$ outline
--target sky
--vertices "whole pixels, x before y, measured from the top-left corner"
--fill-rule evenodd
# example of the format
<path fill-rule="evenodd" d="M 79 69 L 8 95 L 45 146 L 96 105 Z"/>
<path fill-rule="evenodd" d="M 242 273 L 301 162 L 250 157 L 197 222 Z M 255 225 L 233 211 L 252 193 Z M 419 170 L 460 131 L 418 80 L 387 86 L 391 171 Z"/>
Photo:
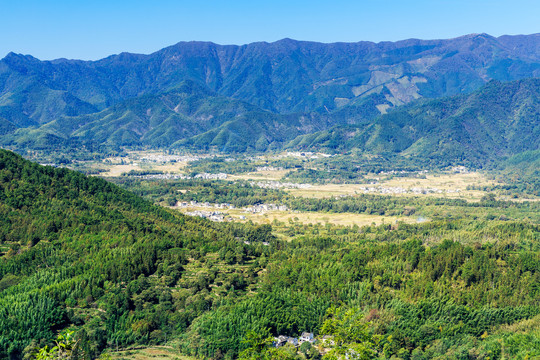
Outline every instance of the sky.
<path fill-rule="evenodd" d="M 181 41 L 210 41 L 221 44 L 244 44 L 259 41 L 271 42 L 284 38 L 322 42 L 393 41 L 410 38 L 431 39 L 451 38 L 471 33 L 487 33 L 493 36 L 540 33 L 540 0 L 337 0 L 329 1 L 309 0 L 136 0 L 125 1 L 115 0 L 0 0 L 0 58 L 11 52 L 29 54 L 43 60 L 62 58 L 93 60 L 122 52 L 150 53 Z"/>

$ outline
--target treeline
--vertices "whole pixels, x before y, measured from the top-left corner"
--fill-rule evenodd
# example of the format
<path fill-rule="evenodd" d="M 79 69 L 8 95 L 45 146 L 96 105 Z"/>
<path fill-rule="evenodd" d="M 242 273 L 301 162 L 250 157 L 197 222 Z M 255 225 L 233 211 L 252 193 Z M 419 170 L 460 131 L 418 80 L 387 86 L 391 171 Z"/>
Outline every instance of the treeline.
<path fill-rule="evenodd" d="M 211 157 L 213 158 L 200 159 L 189 163 L 186 169 L 190 174 L 209 173 L 220 173 L 235 174 L 249 172 L 254 172 L 259 165 L 253 161 L 229 158 L 231 159 L 219 157 Z"/>
<path fill-rule="evenodd" d="M 164 174 L 164 172 L 159 170 L 152 170 L 148 169 L 146 170 L 130 170 L 129 172 L 125 172 L 120 175 L 123 176 L 136 176 L 153 175 L 157 175 Z"/>
<path fill-rule="evenodd" d="M 286 193 L 286 192 L 274 189 L 262 188 L 256 186 L 252 186 L 247 182 L 240 182 L 234 183 L 202 180 L 196 179 L 164 181 L 146 181 L 138 179 L 114 179 L 115 183 L 139 195 L 156 202 L 163 202 L 171 204 L 175 204 L 179 201 L 192 201 L 216 203 L 229 203 L 239 207 L 264 203 L 278 203 L 291 196 Z"/>
<path fill-rule="evenodd" d="M 397 172 L 404 171 L 411 175 L 423 169 L 441 169 L 439 167 L 426 164 L 422 167 L 418 161 L 413 161 L 391 154 L 367 157 L 360 154 L 334 155 L 330 157 L 300 153 L 301 157 L 287 157 L 267 160 L 251 158 L 250 159 L 213 157 L 190 162 L 186 168 L 190 174 L 207 173 L 218 173 L 237 174 L 257 171 L 257 167 L 271 167 L 291 170 L 284 175 L 287 181 L 302 183 L 322 184 L 329 183 L 359 183 L 363 181 L 366 174 L 375 174 L 392 171 Z"/>
<path fill-rule="evenodd" d="M 345 154 L 336 154 L 330 157 L 319 156 L 313 159 L 305 159 L 296 166 L 297 170 L 288 172 L 285 176 L 289 181 L 320 184 L 329 183 L 362 183 L 366 174 L 379 174 L 382 172 L 393 172 L 398 174 L 403 171 L 410 176 L 422 170 L 429 169 L 441 169 L 444 167 L 435 165 L 416 159 L 412 160 L 401 157 L 391 153 L 382 155 L 366 155 L 359 152 L 354 152 Z"/>
<path fill-rule="evenodd" d="M 290 171 L 283 177 L 288 181 L 300 183 L 318 184 L 337 183 L 337 184 L 344 183 L 360 183 L 364 182 L 364 178 L 359 171 L 353 171 L 338 169 L 327 170 L 319 169 L 311 169 L 301 169 L 294 171 Z"/>

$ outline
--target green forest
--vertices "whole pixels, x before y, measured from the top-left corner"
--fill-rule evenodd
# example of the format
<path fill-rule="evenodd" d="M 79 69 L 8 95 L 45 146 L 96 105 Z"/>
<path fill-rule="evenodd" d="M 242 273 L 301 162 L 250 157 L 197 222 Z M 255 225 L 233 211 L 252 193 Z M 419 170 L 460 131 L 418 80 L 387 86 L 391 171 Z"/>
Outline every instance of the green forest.
<path fill-rule="evenodd" d="M 125 177 L 118 180 L 119 185 L 66 169 L 37 165 L 11 152 L 0 149 L 0 359 L 44 359 L 62 352 L 74 359 L 104 358 L 117 350 L 131 347 L 169 344 L 187 356 L 205 359 L 527 359 L 540 358 L 540 232 L 538 203 L 499 201 L 489 195 L 474 204 L 459 200 L 428 198 L 399 198 L 369 195 L 336 199 L 299 199 L 279 190 L 262 189 L 241 184 L 225 187 L 212 182 L 189 180 L 149 183 Z M 251 223 L 218 223 L 184 215 L 153 203 L 191 200 L 234 203 L 239 206 L 275 201 L 303 211 L 351 212 L 385 214 L 427 214 L 432 221 L 412 224 L 400 223 L 366 227 L 304 224 L 298 222 L 258 225 Z M 298 337 L 302 332 L 313 332 L 319 344 L 275 347 L 271 343 L 277 335 Z M 56 350 L 55 344 L 71 344 Z M 194 190 L 179 194 L 178 189 Z"/>

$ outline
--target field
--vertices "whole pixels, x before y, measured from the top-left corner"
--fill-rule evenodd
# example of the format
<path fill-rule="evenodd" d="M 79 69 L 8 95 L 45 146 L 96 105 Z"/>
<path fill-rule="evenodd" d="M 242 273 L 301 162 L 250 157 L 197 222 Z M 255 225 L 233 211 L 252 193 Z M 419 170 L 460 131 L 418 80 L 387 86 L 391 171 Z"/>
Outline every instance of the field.
<path fill-rule="evenodd" d="M 100 176 L 109 177 L 116 177 L 133 170 L 145 170 L 160 171 L 166 173 L 181 173 L 187 164 L 187 161 L 182 161 L 182 157 L 172 157 L 160 151 L 129 151 L 127 157 L 113 157 L 107 158 L 99 162 L 90 163 L 89 166 L 107 171 L 102 172 Z"/>
<path fill-rule="evenodd" d="M 288 223 L 291 222 L 297 222 L 305 224 L 319 224 L 323 225 L 329 223 L 341 226 L 351 226 L 355 225 L 362 226 L 370 225 L 393 224 L 399 222 L 412 223 L 419 222 L 418 217 L 396 216 L 384 216 L 363 214 L 347 213 L 306 212 L 296 211 L 270 211 L 263 213 L 252 213 L 237 208 L 232 210 L 224 210 L 223 212 L 230 216 L 235 221 L 251 221 L 257 224 L 270 224 L 276 221 Z M 184 208 L 176 207 L 171 207 L 184 213 L 195 211 L 208 211 L 209 209 L 205 207 L 188 207 Z M 420 219 L 421 222 L 427 219 Z"/>
<path fill-rule="evenodd" d="M 237 175 L 230 176 L 230 180 L 234 181 L 235 180 L 243 180 L 266 181 L 278 181 L 283 179 L 283 177 L 291 170 L 267 170 L 261 171 L 253 172 Z"/>
<path fill-rule="evenodd" d="M 471 172 L 436 171 L 405 174 L 389 173 L 365 174 L 363 183 L 349 183 L 303 184 L 296 189 L 286 177 L 291 170 L 276 166 L 274 171 L 271 166 L 265 166 L 263 170 L 242 172 L 237 170 L 242 169 L 254 168 L 253 164 L 262 165 L 267 160 L 256 158 L 250 160 L 213 158 L 206 155 L 172 155 L 156 151 L 131 151 L 124 157 L 113 157 L 86 164 L 90 167 L 103 169 L 99 175 L 111 179 L 133 171 L 160 172 L 170 174 L 187 174 L 193 171 L 194 163 L 198 172 L 211 171 L 239 172 L 227 175 L 227 179 L 217 181 L 228 190 L 228 185 L 249 181 L 264 182 L 295 197 L 317 199 L 345 197 L 366 194 L 396 198 L 457 199 L 473 203 L 479 203 L 490 191 L 497 184 L 489 173 Z M 225 214 L 225 221 L 252 222 L 256 224 L 270 224 L 276 221 L 285 223 L 296 222 L 304 224 L 332 224 L 340 226 L 393 224 L 397 222 L 413 223 L 426 221 L 432 218 L 459 216 L 476 216 L 477 210 L 473 208 L 440 208 L 432 205 L 411 216 L 388 214 L 382 215 L 375 213 L 355 213 L 335 211 L 268 211 L 253 213 L 238 209 L 218 210 Z M 508 218 L 519 219 L 535 218 L 530 212 L 507 209 L 503 211 Z M 218 209 L 195 205 L 176 209 L 185 213 L 196 211 L 214 211 Z M 496 199 L 520 202 L 531 199 L 525 195 L 515 198 L 495 192 Z M 152 200 L 166 206 L 170 205 L 157 195 Z M 155 183 L 148 180 L 145 189 L 150 192 Z M 481 216 L 494 217 L 491 211 L 484 210 Z M 281 187 L 272 182 L 283 183 L 286 187 Z M 179 194 L 190 190 L 177 189 Z M 298 161 L 293 158 L 285 161 Z M 222 163 L 225 170 L 220 169 Z"/>
<path fill-rule="evenodd" d="M 365 175 L 365 182 L 356 184 L 312 184 L 310 188 L 290 189 L 290 193 L 296 196 L 321 198 L 331 196 L 350 195 L 366 193 L 365 187 L 371 188 L 370 193 L 378 193 L 399 196 L 432 196 L 465 199 L 469 201 L 476 201 L 486 194 L 486 191 L 466 189 L 471 187 L 478 188 L 493 186 L 497 183 L 487 178 L 486 174 L 478 172 L 457 173 L 440 171 L 418 176 L 396 176 L 385 174 L 371 174 Z M 82 170 L 98 170 L 101 177 L 117 177 L 132 171 L 152 171 L 173 174 L 184 174 L 189 171 L 190 161 L 197 159 L 209 159 L 209 155 L 170 155 L 163 152 L 162 151 L 128 151 L 126 156 L 111 157 L 96 161 L 78 162 L 76 167 Z M 227 181 L 273 181 L 290 182 L 285 177 L 292 169 L 279 169 L 248 172 L 228 175 Z M 254 163 L 264 163 L 263 159 L 254 159 Z"/>
<path fill-rule="evenodd" d="M 222 187 L 222 191 L 229 191 L 236 185 L 247 181 L 262 182 L 267 186 L 298 198 L 324 199 L 345 197 L 366 194 L 386 197 L 420 199 L 453 199 L 464 200 L 470 203 L 478 203 L 489 194 L 498 183 L 490 173 L 467 171 L 438 170 L 406 173 L 386 172 L 364 174 L 361 183 L 309 183 L 310 179 L 303 180 L 297 185 L 286 176 L 292 169 L 282 169 L 286 167 L 301 166 L 305 169 L 310 168 L 314 159 L 287 157 L 276 160 L 271 157 L 241 158 L 212 156 L 208 154 L 186 155 L 171 154 L 153 150 L 127 151 L 120 155 L 92 161 L 74 162 L 81 171 L 85 170 L 111 180 L 128 177 L 122 176 L 132 171 L 169 174 L 212 173 L 222 172 L 227 173 L 227 179 L 215 182 Z M 414 223 L 440 217 L 468 216 L 497 217 L 501 211 L 509 219 L 536 219 L 536 215 L 525 209 L 521 210 L 505 209 L 496 213 L 490 210 L 483 210 L 479 215 L 476 209 L 431 206 L 423 208 L 410 217 L 393 212 L 381 215 L 376 212 L 366 213 L 353 213 L 345 211 L 305 211 L 301 208 L 296 211 L 268 211 L 256 213 L 247 212 L 239 208 L 222 211 L 225 215 L 226 221 L 252 222 L 256 224 L 270 224 L 276 221 L 285 223 L 296 222 L 304 224 L 332 224 L 340 226 L 393 224 L 397 222 Z M 538 199 L 524 194 L 514 197 L 495 191 L 495 199 L 516 202 L 522 202 L 526 200 L 538 201 Z M 143 180 L 145 192 L 159 194 L 151 188 L 162 185 L 151 180 Z M 217 210 L 196 205 L 177 209 L 183 212 Z M 168 206 L 172 204 L 161 195 L 148 198 L 162 205 Z M 176 194 L 185 194 L 190 188 L 176 187 Z M 258 203 L 274 203 L 281 205 L 278 200 L 262 200 Z M 173 198 L 175 194 L 169 193 L 169 199 Z M 251 171 L 258 167 L 260 171 Z"/>
<path fill-rule="evenodd" d="M 365 193 L 376 193 L 397 196 L 432 196 L 450 198 L 462 199 L 470 201 L 477 201 L 485 195 L 486 191 L 476 190 L 468 190 L 467 187 L 473 186 L 480 187 L 494 185 L 493 181 L 487 179 L 485 175 L 476 172 L 461 174 L 462 173 L 448 174 L 434 174 L 426 175 L 425 178 L 407 177 L 394 177 L 386 180 L 382 177 L 374 176 L 369 177 L 370 182 L 363 184 L 335 184 L 313 185 L 306 189 L 292 189 L 287 191 L 296 196 L 320 198 L 332 196 L 344 196 Z M 373 191 L 366 191 L 365 188 L 376 189 Z"/>

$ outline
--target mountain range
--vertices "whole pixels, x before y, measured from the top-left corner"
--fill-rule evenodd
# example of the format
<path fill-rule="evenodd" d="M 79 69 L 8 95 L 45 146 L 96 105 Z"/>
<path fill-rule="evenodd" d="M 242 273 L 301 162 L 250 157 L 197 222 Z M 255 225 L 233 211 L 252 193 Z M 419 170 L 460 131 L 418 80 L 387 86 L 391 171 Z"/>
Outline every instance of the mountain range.
<path fill-rule="evenodd" d="M 418 155 L 450 152 L 454 159 L 466 158 L 475 160 L 510 155 L 521 149 L 536 150 L 537 141 L 523 143 L 527 137 L 520 136 L 520 131 L 537 124 L 537 82 L 503 84 L 502 82 L 540 77 L 540 34 L 493 37 L 486 34 L 474 34 L 446 40 L 423 40 L 411 39 L 397 42 L 319 43 L 285 39 L 272 43 L 259 42 L 240 46 L 198 42 L 182 42 L 149 55 L 123 53 L 95 61 L 65 60 L 41 61 L 31 56 L 11 53 L 0 61 L 0 143 L 14 147 L 53 148 L 86 144 L 211 149 L 225 152 L 262 151 L 287 147 L 341 149 L 359 148 L 364 151 L 391 152 Z M 485 100 L 510 104 L 515 111 L 496 112 L 496 120 L 490 119 L 487 107 L 484 120 L 470 118 L 482 112 L 483 100 L 474 102 L 486 92 L 494 96 Z M 479 142 L 486 145 L 480 149 L 475 146 Z M 437 113 L 428 120 L 430 111 Z M 518 133 L 507 134 L 509 128 Z M 508 128 L 505 121 L 515 124 Z"/>
<path fill-rule="evenodd" d="M 440 163 L 450 159 L 468 163 L 479 167 L 488 162 L 497 162 L 515 154 L 540 149 L 540 79 L 534 78 L 503 83 L 492 81 L 473 93 L 438 99 L 425 99 L 406 105 L 380 116 L 368 124 L 360 125 L 338 126 L 331 129 L 297 137 L 286 146 L 293 148 L 335 150 L 342 152 L 357 149 L 370 153 L 398 153 L 402 155 L 421 157 Z"/>

